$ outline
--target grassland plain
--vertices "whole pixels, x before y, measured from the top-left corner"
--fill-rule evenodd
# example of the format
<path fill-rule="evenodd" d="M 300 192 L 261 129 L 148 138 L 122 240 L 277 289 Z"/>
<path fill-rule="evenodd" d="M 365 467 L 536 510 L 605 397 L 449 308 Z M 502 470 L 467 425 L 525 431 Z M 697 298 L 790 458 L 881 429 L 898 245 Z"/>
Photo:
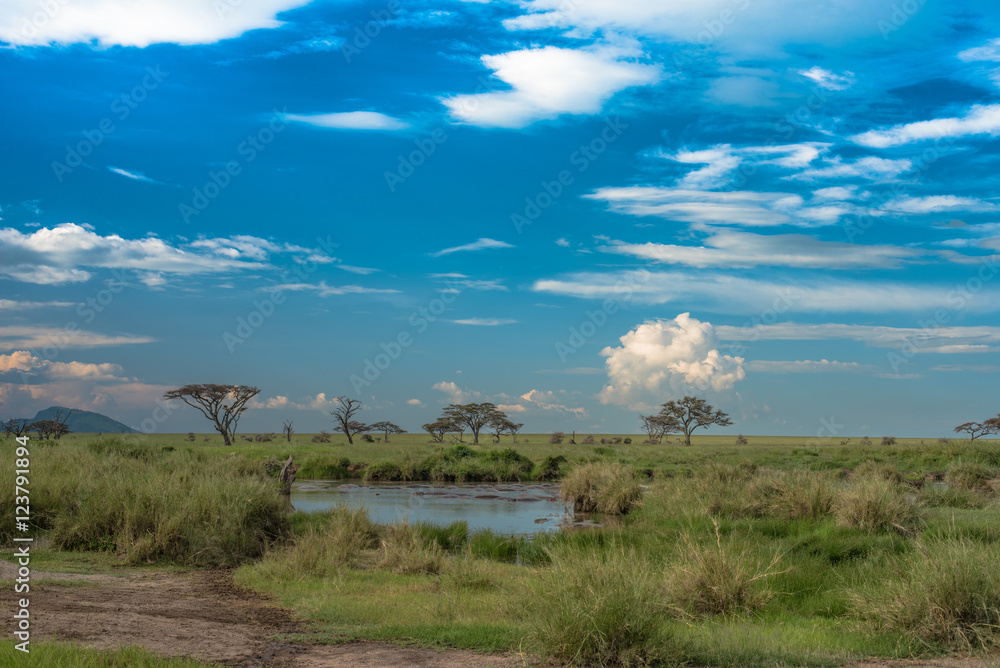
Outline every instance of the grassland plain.
<path fill-rule="evenodd" d="M 968 656 L 995 662 L 1000 642 L 1000 521 L 1000 442 L 901 438 L 893 445 L 809 439 L 751 437 L 738 447 L 734 437 L 695 437 L 693 445 L 612 444 L 549 444 L 547 436 L 530 435 L 513 444 L 433 445 L 426 436 L 405 435 L 384 443 L 312 443 L 309 436 L 224 447 L 215 436 L 188 442 L 183 435 L 116 437 L 73 435 L 58 442 L 34 445 L 32 509 L 45 540 L 61 551 L 49 559 L 86 567 L 88 554 L 164 568 L 236 565 L 235 583 L 272 597 L 305 621 L 310 642 L 338 643 L 367 640 L 514 654 L 584 665 L 836 666 L 867 659 Z M 371 464 L 413 475 L 430 459 L 444 471 L 487 471 L 490 461 L 527 478 L 547 471 L 544 461 L 558 462 L 560 476 L 576 473 L 574 488 L 629 512 L 614 527 L 527 539 L 451 527 L 412 525 L 376 526 L 360 511 L 281 515 L 272 476 L 273 462 L 293 454 L 305 477 L 326 478 L 336 468 L 361 477 Z M 12 475 L 12 461 L 0 461 L 0 476 Z M 111 489 L 92 504 L 99 484 Z M 13 507 L 7 491 L 0 487 L 4 507 Z"/>

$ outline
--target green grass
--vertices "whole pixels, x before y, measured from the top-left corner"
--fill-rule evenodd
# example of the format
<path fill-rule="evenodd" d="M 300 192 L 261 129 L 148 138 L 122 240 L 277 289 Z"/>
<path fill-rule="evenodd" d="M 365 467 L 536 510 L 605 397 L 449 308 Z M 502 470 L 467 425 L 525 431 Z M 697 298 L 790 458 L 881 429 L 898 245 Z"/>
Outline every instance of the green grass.
<path fill-rule="evenodd" d="M 186 659 L 166 658 L 151 653 L 139 648 L 123 648 L 116 651 L 106 651 L 84 648 L 68 643 L 31 640 L 29 654 L 16 650 L 14 641 L 5 640 L 0 643 L 0 665 L 9 666 L 36 666 L 48 668 L 209 668 L 219 665 Z"/>
<path fill-rule="evenodd" d="M 433 444 L 420 435 L 394 436 L 391 443 L 313 444 L 308 438 L 228 446 L 167 435 L 91 444 L 75 435 L 57 444 L 33 445 L 32 504 L 51 544 L 92 551 L 38 551 L 32 564 L 41 569 L 106 570 L 135 557 L 134 541 L 149 533 L 163 564 L 202 564 L 184 532 L 168 531 L 181 520 L 219 526 L 239 550 L 232 556 L 237 584 L 269 594 L 309 624 L 309 636 L 327 643 L 366 639 L 490 652 L 521 651 L 592 665 L 837 666 L 863 658 L 927 657 L 997 648 L 1000 640 L 1000 505 L 990 485 L 1000 464 L 998 443 L 902 439 L 892 446 L 797 439 L 749 437 L 749 444 L 735 447 L 733 437 L 696 437 L 692 447 L 675 444 L 552 445 L 545 436 L 521 436 L 518 444 Z M 314 472 L 346 471 L 354 475 L 399 470 L 399 475 L 471 480 L 483 476 L 563 476 L 565 493 L 611 499 L 599 509 L 621 513 L 624 498 L 630 511 L 607 529 L 563 532 L 530 538 L 471 531 L 466 524 L 373 526 L 362 510 L 282 516 L 282 531 L 270 531 L 268 503 L 278 497 L 265 465 L 290 455 Z M 93 500 L 98 480 L 111 483 L 102 505 Z M 929 475 L 948 481 L 948 488 L 923 483 Z M 197 499 L 187 499 L 179 489 L 195 490 Z M 219 484 L 199 483 L 202 474 Z"/>

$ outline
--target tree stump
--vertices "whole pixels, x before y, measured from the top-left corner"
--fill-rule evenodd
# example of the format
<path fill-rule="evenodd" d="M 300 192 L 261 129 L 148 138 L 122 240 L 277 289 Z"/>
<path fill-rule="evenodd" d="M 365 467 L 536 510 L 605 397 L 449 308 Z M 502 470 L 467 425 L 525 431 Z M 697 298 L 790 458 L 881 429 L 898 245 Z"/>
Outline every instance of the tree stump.
<path fill-rule="evenodd" d="M 300 467 L 296 465 L 293 465 L 293 457 L 290 455 L 280 472 L 278 480 L 281 485 L 281 494 L 286 495 L 290 495 L 292 484 Z"/>

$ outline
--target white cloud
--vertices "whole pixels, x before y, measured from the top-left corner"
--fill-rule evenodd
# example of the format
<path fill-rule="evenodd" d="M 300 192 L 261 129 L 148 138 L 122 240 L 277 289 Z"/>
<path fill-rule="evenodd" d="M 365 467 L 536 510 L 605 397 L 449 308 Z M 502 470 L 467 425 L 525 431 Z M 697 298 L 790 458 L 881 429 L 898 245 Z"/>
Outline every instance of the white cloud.
<path fill-rule="evenodd" d="M 846 71 L 841 74 L 838 74 L 814 65 L 813 67 L 807 70 L 796 70 L 797 73 L 811 80 L 821 87 L 830 90 L 840 91 L 848 88 L 856 81 L 853 72 Z"/>
<path fill-rule="evenodd" d="M 690 172 L 676 182 L 676 188 L 680 190 L 706 190 L 724 187 L 734 181 L 737 176 L 737 170 L 743 163 L 748 162 L 763 165 L 774 165 L 786 168 L 799 168 L 807 166 L 829 148 L 830 144 L 815 142 L 804 142 L 798 144 L 734 147 L 728 144 L 719 144 L 706 149 L 695 150 L 683 149 L 671 154 L 661 149 L 653 152 L 653 156 L 685 164 L 703 164 L 707 166 Z"/>
<path fill-rule="evenodd" d="M 863 178 L 872 180 L 889 179 L 911 170 L 912 165 L 911 161 L 904 159 L 885 159 L 872 156 L 868 156 L 849 163 L 842 162 L 839 156 L 826 161 L 827 166 L 803 171 L 784 178 L 789 178 L 809 180 L 839 178 Z"/>
<path fill-rule="evenodd" d="M 917 249 L 883 245 L 864 245 L 842 242 L 820 240 L 810 236 L 797 234 L 763 235 L 737 230 L 713 230 L 701 246 L 693 246 L 649 243 L 633 244 L 615 240 L 598 249 L 605 252 L 631 256 L 660 262 L 698 267 L 726 267 L 739 268 L 764 266 L 810 267 L 832 269 L 853 269 L 873 267 L 890 268 L 900 267 L 903 262 L 921 257 L 923 253 Z"/>
<path fill-rule="evenodd" d="M 342 270 L 361 275 L 369 275 L 381 271 L 380 269 L 354 266 L 350 265 L 338 264 L 337 268 Z"/>
<path fill-rule="evenodd" d="M 115 234 L 103 236 L 82 225 L 67 223 L 51 228 L 41 228 L 27 234 L 13 228 L 0 228 L 0 274 L 19 281 L 54 285 L 88 280 L 92 274 L 79 267 L 100 268 L 127 268 L 155 274 L 164 273 L 185 275 L 228 272 L 238 270 L 263 268 L 270 252 L 307 252 L 297 246 L 281 245 L 252 236 L 238 236 L 227 239 L 202 239 L 192 242 L 187 249 L 172 245 L 158 238 L 127 239 Z"/>
<path fill-rule="evenodd" d="M 355 285 L 334 286 L 328 285 L 325 281 L 321 281 L 317 284 L 303 283 L 298 283 L 280 284 L 267 288 L 268 292 L 287 291 L 310 291 L 315 292 L 321 297 L 325 297 L 335 295 L 358 294 L 395 294 L 400 291 L 393 289 L 388 289 L 372 288 Z"/>
<path fill-rule="evenodd" d="M 898 125 L 880 130 L 872 130 L 849 138 L 859 144 L 876 148 L 884 148 L 903 145 L 909 143 L 926 140 L 986 134 L 992 136 L 1000 135 L 1000 105 L 973 105 L 963 117 L 948 117 Z"/>
<path fill-rule="evenodd" d="M 0 299 L 0 311 L 16 311 L 32 309 L 47 308 L 58 308 L 74 306 L 74 302 L 51 301 L 45 302 L 23 301 L 4 299 Z"/>
<path fill-rule="evenodd" d="M 715 328 L 720 339 L 734 341 L 783 340 L 831 340 L 842 339 L 858 341 L 870 346 L 882 348 L 895 348 L 905 345 L 913 346 L 922 352 L 935 352 L 944 354 L 991 352 L 1000 344 L 1000 327 L 984 326 L 948 326 L 915 328 L 842 324 L 843 323 L 804 324 L 792 322 L 785 322 L 772 325 L 758 325 L 752 328 L 721 326 Z"/>
<path fill-rule="evenodd" d="M 946 195 L 942 196 L 906 197 L 896 198 L 885 203 L 882 207 L 885 210 L 919 214 L 953 211 L 988 211 L 996 209 L 996 205 L 974 198 Z"/>
<path fill-rule="evenodd" d="M 777 192 L 731 191 L 722 192 L 679 189 L 651 186 L 603 187 L 583 197 L 607 202 L 612 211 L 635 216 L 653 216 L 690 223 L 700 223 L 710 225 L 738 225 L 756 227 L 787 225 L 810 227 L 836 224 L 842 216 L 858 209 L 852 205 L 838 203 L 821 206 L 806 205 L 800 195 Z"/>
<path fill-rule="evenodd" d="M 1000 61 L 1000 38 L 992 40 L 983 46 L 970 48 L 963 51 L 958 54 L 958 58 L 966 62 L 977 61 Z"/>
<path fill-rule="evenodd" d="M 15 325 L 0 326 L 0 350 L 27 349 L 43 349 L 47 347 L 70 348 L 87 348 L 149 343 L 157 340 L 151 337 L 122 335 L 118 336 L 106 335 L 79 329 L 69 330 L 65 328 Z"/>
<path fill-rule="evenodd" d="M 659 66 L 641 64 L 627 59 L 638 55 L 637 49 L 603 45 L 584 49 L 573 49 L 550 46 L 526 49 L 482 57 L 483 64 L 494 72 L 494 76 L 509 86 L 510 90 L 495 90 L 479 93 L 457 95 L 441 99 L 453 117 L 465 123 L 485 127 L 520 128 L 540 120 L 553 119 L 565 114 L 588 115 L 600 113 L 605 103 L 616 93 L 630 87 L 648 85 L 660 80 Z"/>
<path fill-rule="evenodd" d="M 464 325 L 481 326 L 499 326 L 516 323 L 518 320 L 510 319 L 488 318 L 469 318 L 467 319 L 460 319 L 452 320 L 451 322 Z"/>
<path fill-rule="evenodd" d="M 140 172 L 132 172 L 118 167 L 108 166 L 107 169 L 112 172 L 130 179 L 153 184 L 163 184 L 161 182 L 146 176 Z"/>
<path fill-rule="evenodd" d="M 841 362 L 823 359 L 819 360 L 777 361 L 754 360 L 746 362 L 747 371 L 779 374 L 796 373 L 854 372 L 864 371 L 870 369 L 870 365 L 864 365 L 854 362 Z"/>
<path fill-rule="evenodd" d="M 298 114 L 286 114 L 288 120 L 323 128 L 346 130 L 397 131 L 411 128 L 410 124 L 397 118 L 377 112 L 365 111 L 302 115 Z"/>
<path fill-rule="evenodd" d="M 6 0 L 0 7 L 0 40 L 16 45 L 31 46 L 96 42 L 100 47 L 121 46 L 145 47 L 151 44 L 170 43 L 185 45 L 208 44 L 239 36 L 250 30 L 279 27 L 283 24 L 275 18 L 279 13 L 308 4 L 309 0 L 242 0 L 238 3 L 208 2 L 201 0 L 146 0 L 142 3 L 123 0 L 80 0 L 42 4 L 34 0 Z M 45 20 L 30 20 L 38 14 Z"/>
<path fill-rule="evenodd" d="M 413 399 L 409 399 L 406 403 L 413 406 L 422 407 L 424 406 L 423 402 L 418 399 L 414 398 Z"/>
<path fill-rule="evenodd" d="M 37 357 L 25 350 L 21 350 L 5 355 L 0 354 L 0 373 L 20 372 L 33 376 L 39 375 L 48 380 L 63 381 L 69 381 L 128 380 L 121 377 L 122 369 L 119 365 L 110 363 L 86 363 L 74 361 L 64 362 L 58 362 Z"/>
<path fill-rule="evenodd" d="M 508 243 L 488 238 L 480 238 L 477 241 L 462 245 L 443 249 L 429 254 L 432 257 L 438 257 L 458 252 L 469 252 L 490 249 L 511 248 L 515 247 Z"/>
<path fill-rule="evenodd" d="M 478 400 L 480 396 L 480 392 L 471 391 L 460 388 L 454 381 L 442 381 L 433 385 L 432 388 L 444 393 L 448 398 L 449 403 L 458 404 L 468 403 L 472 401 Z"/>
<path fill-rule="evenodd" d="M 776 298 L 786 302 L 790 311 L 818 313 L 829 312 L 910 312 L 922 314 L 937 308 L 953 309 L 956 294 L 953 287 L 932 285 L 917 285 L 880 281 L 845 280 L 824 278 L 756 280 L 734 275 L 730 272 L 685 272 L 675 271 L 647 272 L 641 281 L 630 280 L 626 272 L 579 272 L 562 278 L 537 280 L 531 288 L 536 291 L 590 299 L 628 299 L 636 303 L 689 305 L 697 303 L 716 312 L 742 314 L 773 308 Z M 1000 308 L 1000 291 L 983 289 L 963 307 L 970 312 L 992 312 Z"/>
<path fill-rule="evenodd" d="M 656 320 L 643 323 L 620 338 L 621 347 L 607 347 L 600 352 L 605 357 L 608 382 L 598 395 L 600 403 L 622 405 L 641 410 L 682 394 L 705 390 L 723 391 L 732 389 L 737 382 L 745 378 L 743 358 L 721 355 L 717 349 L 717 339 L 712 325 L 690 317 L 689 313 L 682 313 L 672 320 Z"/>
<path fill-rule="evenodd" d="M 259 409 L 284 409 L 290 406 L 295 407 L 302 407 L 295 404 L 292 404 L 286 396 L 277 395 L 262 401 L 257 399 L 253 399 L 246 405 L 250 408 Z"/>
<path fill-rule="evenodd" d="M 813 198 L 823 200 L 845 200 L 854 198 L 857 187 L 852 185 L 845 187 L 837 186 L 818 189 L 812 192 Z"/>
<path fill-rule="evenodd" d="M 528 402 L 533 407 L 548 412 L 565 413 L 573 415 L 579 419 L 585 419 L 589 416 L 585 408 L 581 407 L 570 407 L 562 403 L 565 400 L 560 398 L 559 394 L 565 395 L 565 392 L 558 393 L 551 391 L 542 391 L 533 389 L 519 397 L 522 401 Z"/>
<path fill-rule="evenodd" d="M 559 238 L 555 240 L 555 244 L 560 247 L 569 247 L 570 245 L 569 241 L 565 238 Z"/>

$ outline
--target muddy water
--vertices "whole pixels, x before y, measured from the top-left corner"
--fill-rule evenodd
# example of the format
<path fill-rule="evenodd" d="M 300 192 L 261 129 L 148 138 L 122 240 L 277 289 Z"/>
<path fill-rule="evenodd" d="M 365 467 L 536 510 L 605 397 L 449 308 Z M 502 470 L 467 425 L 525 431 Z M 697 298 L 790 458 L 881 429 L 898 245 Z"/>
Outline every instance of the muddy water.
<path fill-rule="evenodd" d="M 465 520 L 470 530 L 490 529 L 501 534 L 534 534 L 558 531 L 562 525 L 575 522 L 571 510 L 558 496 L 558 487 L 553 485 L 494 484 L 446 485 L 391 483 L 371 483 L 359 484 L 355 481 L 304 481 L 293 485 L 291 499 L 294 509 L 310 512 L 327 510 L 335 505 L 366 508 L 373 522 L 385 524 L 400 520 L 446 525 Z"/>

